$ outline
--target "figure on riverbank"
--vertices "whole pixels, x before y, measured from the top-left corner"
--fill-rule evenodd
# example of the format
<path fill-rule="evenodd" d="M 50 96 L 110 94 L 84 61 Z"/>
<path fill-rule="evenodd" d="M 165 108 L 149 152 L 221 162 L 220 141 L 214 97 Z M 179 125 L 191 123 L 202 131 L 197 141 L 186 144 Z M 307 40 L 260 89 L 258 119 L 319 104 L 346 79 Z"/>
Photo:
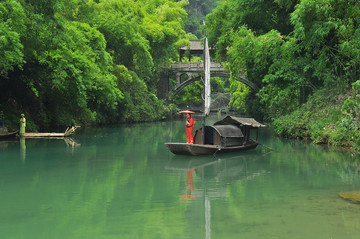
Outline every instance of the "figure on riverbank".
<path fill-rule="evenodd" d="M 0 134 L 4 134 L 8 132 L 8 130 L 5 126 L 1 120 L 0 121 Z"/>
<path fill-rule="evenodd" d="M 24 136 L 25 133 L 26 123 L 25 115 L 23 114 L 21 114 L 20 125 L 20 136 Z"/>
<path fill-rule="evenodd" d="M 193 133 L 194 119 L 192 118 L 190 113 L 187 113 L 187 119 L 185 124 L 187 136 L 187 143 L 192 144 L 193 144 Z"/>

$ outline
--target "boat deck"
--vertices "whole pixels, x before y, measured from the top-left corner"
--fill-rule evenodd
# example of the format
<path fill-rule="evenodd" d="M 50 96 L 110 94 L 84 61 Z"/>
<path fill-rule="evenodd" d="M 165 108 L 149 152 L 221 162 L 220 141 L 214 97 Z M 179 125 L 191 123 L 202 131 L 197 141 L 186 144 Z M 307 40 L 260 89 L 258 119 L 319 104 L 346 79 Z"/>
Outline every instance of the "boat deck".
<path fill-rule="evenodd" d="M 32 138 L 45 137 L 65 137 L 65 133 L 26 133 L 25 132 L 24 137 Z"/>

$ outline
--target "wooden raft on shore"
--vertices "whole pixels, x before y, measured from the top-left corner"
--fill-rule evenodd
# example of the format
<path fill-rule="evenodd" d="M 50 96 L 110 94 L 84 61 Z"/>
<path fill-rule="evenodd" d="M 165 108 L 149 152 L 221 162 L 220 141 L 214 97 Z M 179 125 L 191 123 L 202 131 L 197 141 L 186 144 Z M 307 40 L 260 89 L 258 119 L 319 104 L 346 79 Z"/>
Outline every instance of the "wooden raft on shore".
<path fill-rule="evenodd" d="M 72 135 L 80 126 L 73 126 L 70 128 L 68 127 L 64 133 L 26 133 L 25 132 L 24 137 L 30 138 L 45 137 L 52 137 L 59 138 L 68 137 Z"/>

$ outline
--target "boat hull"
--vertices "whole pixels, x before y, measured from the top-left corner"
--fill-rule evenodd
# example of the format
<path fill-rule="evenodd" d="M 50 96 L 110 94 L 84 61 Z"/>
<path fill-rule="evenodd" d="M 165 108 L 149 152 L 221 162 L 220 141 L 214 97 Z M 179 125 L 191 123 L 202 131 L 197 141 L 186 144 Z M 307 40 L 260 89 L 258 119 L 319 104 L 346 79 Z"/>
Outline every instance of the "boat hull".
<path fill-rule="evenodd" d="M 205 145 L 199 144 L 177 143 L 165 143 L 165 144 L 171 152 L 177 155 L 208 155 L 222 153 L 232 152 L 243 151 L 253 149 L 257 147 L 258 143 L 259 142 L 255 142 L 255 141 L 245 145 L 234 146 L 230 147 L 223 147 L 216 145 Z"/>
<path fill-rule="evenodd" d="M 2 139 L 13 138 L 17 136 L 19 131 L 11 131 L 13 132 L 9 132 L 2 134 L 0 134 L 0 139 Z"/>

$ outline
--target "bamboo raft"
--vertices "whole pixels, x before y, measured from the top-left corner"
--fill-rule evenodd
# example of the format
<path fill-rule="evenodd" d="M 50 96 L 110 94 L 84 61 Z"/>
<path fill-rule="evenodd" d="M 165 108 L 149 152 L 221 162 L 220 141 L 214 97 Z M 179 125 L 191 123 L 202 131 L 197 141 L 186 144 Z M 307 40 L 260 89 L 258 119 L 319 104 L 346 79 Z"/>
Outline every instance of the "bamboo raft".
<path fill-rule="evenodd" d="M 68 127 L 64 133 L 26 133 L 25 132 L 24 137 L 30 138 L 47 137 L 62 138 L 71 136 L 80 126 L 73 126 L 70 128 Z"/>

